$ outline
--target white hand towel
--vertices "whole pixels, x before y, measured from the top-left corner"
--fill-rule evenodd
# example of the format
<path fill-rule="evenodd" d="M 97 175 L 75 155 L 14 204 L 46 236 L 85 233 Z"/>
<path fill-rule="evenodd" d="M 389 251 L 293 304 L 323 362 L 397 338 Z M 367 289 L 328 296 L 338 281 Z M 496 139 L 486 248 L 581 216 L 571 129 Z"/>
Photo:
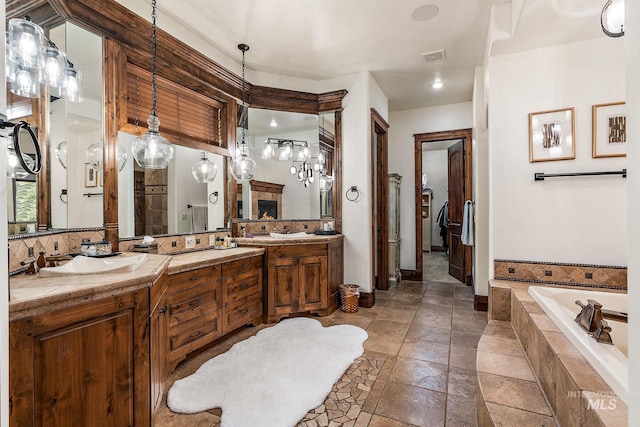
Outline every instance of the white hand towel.
<path fill-rule="evenodd" d="M 467 200 L 464 206 L 464 212 L 462 225 L 462 229 L 461 242 L 465 245 L 470 246 L 474 246 L 473 221 L 473 201 Z"/>
<path fill-rule="evenodd" d="M 198 232 L 207 230 L 207 224 L 208 208 L 205 204 L 204 206 L 200 205 L 191 205 L 192 227 L 192 232 Z"/>

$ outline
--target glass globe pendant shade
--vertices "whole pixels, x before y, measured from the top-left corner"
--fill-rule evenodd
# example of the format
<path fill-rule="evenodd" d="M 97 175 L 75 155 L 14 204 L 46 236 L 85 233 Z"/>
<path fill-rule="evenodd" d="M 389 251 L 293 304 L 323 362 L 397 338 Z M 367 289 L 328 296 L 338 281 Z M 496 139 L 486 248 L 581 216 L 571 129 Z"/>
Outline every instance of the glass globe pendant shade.
<path fill-rule="evenodd" d="M 44 44 L 44 33 L 41 27 L 31 21 L 23 19 L 12 19 L 9 21 L 8 38 L 7 42 L 10 47 L 8 60 L 20 66 L 30 68 L 39 69 L 44 66 L 44 58 L 41 54 L 41 49 Z"/>
<path fill-rule="evenodd" d="M 170 142 L 160 135 L 159 130 L 160 121 L 157 116 L 151 115 L 147 121 L 149 126 L 147 133 L 136 138 L 133 143 L 131 148 L 133 156 L 136 162 L 140 167 L 152 169 L 165 169 L 168 165 L 173 156 L 174 150 Z"/>
<path fill-rule="evenodd" d="M 603 9 L 601 15 L 601 25 L 603 32 L 608 36 L 614 38 L 624 36 L 625 12 L 625 0 L 608 0 Z"/>
<path fill-rule="evenodd" d="M 267 140 L 264 145 L 263 147 L 261 159 L 271 159 L 274 153 L 274 150 L 272 144 Z"/>
<path fill-rule="evenodd" d="M 98 171 L 102 170 L 103 166 L 103 154 L 104 152 L 102 139 L 92 144 L 87 148 L 87 159 L 91 165 L 93 169 Z"/>
<path fill-rule="evenodd" d="M 241 153 L 241 154 L 231 159 L 230 164 L 230 170 L 231 174 L 236 181 L 247 181 L 252 179 L 255 173 L 256 167 L 256 162 L 245 153 Z"/>
<path fill-rule="evenodd" d="M 217 172 L 217 166 L 212 162 L 208 158 L 206 152 L 203 152 L 201 160 L 197 161 L 192 167 L 192 173 L 196 181 L 200 183 L 208 183 L 213 182 L 216 176 Z"/>
<path fill-rule="evenodd" d="M 67 145 L 66 141 L 61 141 L 57 146 L 55 150 L 56 156 L 58 160 L 64 169 L 67 169 Z"/>

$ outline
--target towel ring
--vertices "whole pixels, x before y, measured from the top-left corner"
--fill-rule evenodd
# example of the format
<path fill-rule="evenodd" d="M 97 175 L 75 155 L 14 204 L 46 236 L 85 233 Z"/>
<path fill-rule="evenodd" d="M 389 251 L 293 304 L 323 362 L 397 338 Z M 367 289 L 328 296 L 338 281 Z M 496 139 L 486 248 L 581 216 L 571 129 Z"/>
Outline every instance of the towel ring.
<path fill-rule="evenodd" d="M 66 200 L 62 197 L 65 196 L 68 198 L 68 193 L 67 189 L 62 189 L 60 194 L 59 197 L 61 201 L 62 202 L 66 204 L 68 203 L 68 200 Z"/>
<path fill-rule="evenodd" d="M 219 198 L 218 195 L 219 195 L 218 191 L 214 191 L 209 195 L 208 199 L 211 204 L 216 204 Z M 215 198 L 213 201 L 212 198 Z"/>
<path fill-rule="evenodd" d="M 352 201 L 356 201 L 359 197 L 360 194 L 358 189 L 357 186 L 351 186 L 347 191 L 345 197 L 346 195 L 347 200 Z M 351 198 L 350 196 L 350 193 L 355 193 L 355 197 Z"/>

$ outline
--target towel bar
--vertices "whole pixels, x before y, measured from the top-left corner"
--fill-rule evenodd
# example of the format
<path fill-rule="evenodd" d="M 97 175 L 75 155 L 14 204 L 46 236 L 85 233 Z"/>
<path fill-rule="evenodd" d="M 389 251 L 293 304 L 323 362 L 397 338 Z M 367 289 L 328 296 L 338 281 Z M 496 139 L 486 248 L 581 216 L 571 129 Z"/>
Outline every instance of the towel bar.
<path fill-rule="evenodd" d="M 562 177 L 585 176 L 613 175 L 622 175 L 623 179 L 627 177 L 626 171 L 627 172 L 626 168 L 619 171 L 607 171 L 585 172 L 561 173 L 552 174 L 538 173 L 534 173 L 534 181 L 541 181 L 546 178 L 555 177 Z"/>

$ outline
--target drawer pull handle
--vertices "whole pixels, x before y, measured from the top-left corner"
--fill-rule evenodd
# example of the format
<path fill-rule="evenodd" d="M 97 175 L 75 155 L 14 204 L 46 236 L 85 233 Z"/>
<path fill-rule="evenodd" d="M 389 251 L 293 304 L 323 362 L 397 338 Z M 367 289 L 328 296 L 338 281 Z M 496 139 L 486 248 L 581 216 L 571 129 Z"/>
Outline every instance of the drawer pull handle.
<path fill-rule="evenodd" d="M 189 302 L 189 306 L 195 306 L 200 305 L 201 302 L 199 298 L 194 300 L 193 300 Z"/>
<path fill-rule="evenodd" d="M 190 277 L 189 280 L 190 281 L 195 281 L 200 279 L 204 276 L 192 276 L 194 277 Z"/>
<path fill-rule="evenodd" d="M 196 331 L 198 332 L 193 333 L 188 337 L 191 339 L 193 339 L 198 337 L 203 333 L 200 331 Z"/>
<path fill-rule="evenodd" d="M 159 308 L 158 312 L 161 314 L 165 314 L 167 311 L 167 307 L 165 306 L 163 306 Z"/>
<path fill-rule="evenodd" d="M 244 309 L 243 311 L 242 309 L 241 315 L 248 313 L 250 310 L 248 309 Z"/>

